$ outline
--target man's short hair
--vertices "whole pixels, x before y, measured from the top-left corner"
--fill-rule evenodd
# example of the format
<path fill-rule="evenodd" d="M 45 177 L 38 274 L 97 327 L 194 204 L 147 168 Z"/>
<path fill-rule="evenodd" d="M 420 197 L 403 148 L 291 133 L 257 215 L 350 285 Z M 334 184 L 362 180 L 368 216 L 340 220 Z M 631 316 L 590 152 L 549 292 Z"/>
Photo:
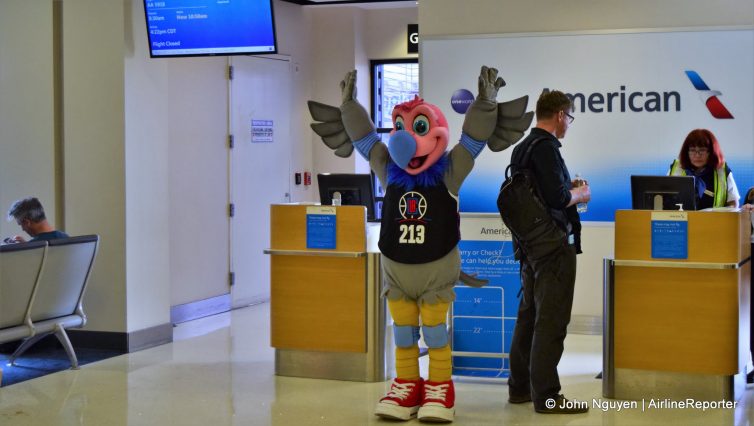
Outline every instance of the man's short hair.
<path fill-rule="evenodd" d="M 36 223 L 46 219 L 45 213 L 41 203 L 36 197 L 28 197 L 14 202 L 7 214 L 8 220 L 13 220 L 20 221 L 28 218 L 31 222 Z"/>
<path fill-rule="evenodd" d="M 552 91 L 543 91 L 537 102 L 536 109 L 536 113 L 537 119 L 550 119 L 561 111 L 570 111 L 573 105 L 571 99 L 562 92 L 560 91 L 554 90 Z"/>

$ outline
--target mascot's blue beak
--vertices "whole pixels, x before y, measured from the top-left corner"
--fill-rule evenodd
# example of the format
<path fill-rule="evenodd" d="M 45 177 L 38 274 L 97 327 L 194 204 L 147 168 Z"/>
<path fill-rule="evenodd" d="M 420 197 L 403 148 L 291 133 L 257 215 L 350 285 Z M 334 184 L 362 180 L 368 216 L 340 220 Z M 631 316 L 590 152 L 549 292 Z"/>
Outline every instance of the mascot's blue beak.
<path fill-rule="evenodd" d="M 390 138 L 388 142 L 388 150 L 392 159 L 400 168 L 405 169 L 410 161 L 413 157 L 416 151 L 416 142 L 413 136 L 405 130 L 397 130 Z"/>

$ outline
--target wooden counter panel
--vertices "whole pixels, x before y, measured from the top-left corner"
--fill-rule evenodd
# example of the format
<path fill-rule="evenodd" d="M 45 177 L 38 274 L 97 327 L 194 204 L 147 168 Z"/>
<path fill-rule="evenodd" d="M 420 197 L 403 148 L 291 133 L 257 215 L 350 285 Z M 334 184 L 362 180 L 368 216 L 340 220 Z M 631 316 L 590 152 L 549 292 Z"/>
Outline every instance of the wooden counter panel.
<path fill-rule="evenodd" d="M 314 351 L 353 352 L 366 352 L 366 257 L 346 258 L 272 255 L 271 260 L 271 343 L 274 348 Z"/>
<path fill-rule="evenodd" d="M 616 266 L 615 271 L 614 307 L 615 368 L 621 368 L 729 375 L 737 374 L 739 367 L 738 339 L 739 335 L 739 270 L 715 270 L 668 268 L 651 268 Z"/>
<path fill-rule="evenodd" d="M 271 239 L 270 248 L 277 250 L 306 250 L 306 213 L 307 205 L 271 205 Z M 366 208 L 362 206 L 337 206 L 336 211 L 336 251 L 366 252 Z"/>
<path fill-rule="evenodd" d="M 750 226 L 750 221 L 748 213 L 724 212 L 688 212 L 688 259 L 684 260 L 691 262 L 736 263 L 750 256 L 750 235 L 748 230 Z M 615 247 L 615 260 L 660 260 L 651 258 L 651 210 L 617 210 L 616 214 Z"/>

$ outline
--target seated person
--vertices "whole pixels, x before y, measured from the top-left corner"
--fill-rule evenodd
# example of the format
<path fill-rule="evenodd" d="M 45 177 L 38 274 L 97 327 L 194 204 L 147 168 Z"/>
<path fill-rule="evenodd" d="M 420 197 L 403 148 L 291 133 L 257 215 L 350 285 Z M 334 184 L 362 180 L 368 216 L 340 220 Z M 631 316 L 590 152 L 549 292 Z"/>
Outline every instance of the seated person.
<path fill-rule="evenodd" d="M 678 158 L 671 165 L 668 175 L 679 176 L 694 176 L 697 195 L 696 206 L 697 210 L 714 207 L 738 207 L 739 193 L 732 173 L 725 161 L 720 145 L 712 132 L 706 129 L 695 129 L 688 134 L 681 148 Z"/>
<path fill-rule="evenodd" d="M 8 220 L 15 220 L 22 230 L 32 237 L 30 241 L 50 240 L 69 237 L 66 233 L 55 229 L 47 220 L 44 210 L 39 200 L 34 197 L 29 197 L 14 202 L 8 212 Z M 5 239 L 4 243 L 14 243 L 27 242 L 23 237 L 17 235 Z"/>

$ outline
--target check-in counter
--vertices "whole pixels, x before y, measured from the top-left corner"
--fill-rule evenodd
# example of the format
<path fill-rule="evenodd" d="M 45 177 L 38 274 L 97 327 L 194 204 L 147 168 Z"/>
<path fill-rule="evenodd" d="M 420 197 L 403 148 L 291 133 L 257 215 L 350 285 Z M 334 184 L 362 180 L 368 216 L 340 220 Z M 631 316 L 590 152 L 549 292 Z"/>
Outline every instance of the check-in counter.
<path fill-rule="evenodd" d="M 387 380 L 390 367 L 386 359 L 386 305 L 380 294 L 380 258 L 375 243 L 367 240 L 368 230 L 365 208 L 360 206 L 318 206 L 294 204 L 271 205 L 271 247 L 264 252 L 270 254 L 271 270 L 271 344 L 275 349 L 275 370 L 277 375 L 372 382 Z M 311 218 L 325 208 L 332 221 L 328 230 L 334 248 L 311 248 L 317 224 Z"/>
<path fill-rule="evenodd" d="M 751 263 L 749 213 L 730 211 L 662 212 L 643 210 L 622 210 L 616 212 L 615 233 L 615 259 L 605 259 L 603 395 L 610 398 L 627 399 L 661 398 L 709 400 L 738 400 L 745 387 L 745 368 L 749 354 L 749 302 Z"/>

